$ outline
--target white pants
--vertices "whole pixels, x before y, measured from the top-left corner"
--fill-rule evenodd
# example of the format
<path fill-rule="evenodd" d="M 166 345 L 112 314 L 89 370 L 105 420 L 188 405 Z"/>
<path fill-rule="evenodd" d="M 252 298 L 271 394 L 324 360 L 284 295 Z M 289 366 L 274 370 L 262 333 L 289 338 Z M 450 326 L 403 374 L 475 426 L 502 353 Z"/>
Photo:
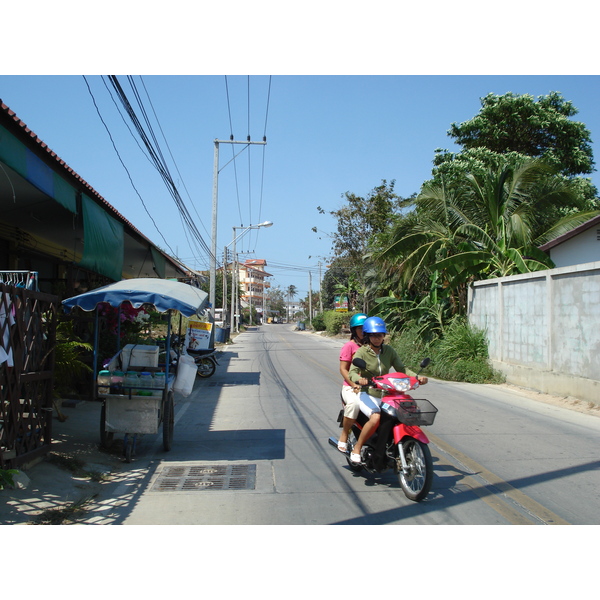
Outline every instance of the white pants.
<path fill-rule="evenodd" d="M 344 416 L 351 419 L 356 420 L 360 411 L 359 400 L 359 393 L 355 393 L 352 387 L 347 385 L 343 385 L 341 394 L 342 398 L 345 403 L 344 412 Z"/>
<path fill-rule="evenodd" d="M 381 412 L 381 398 L 379 398 L 372 396 L 366 392 L 361 392 L 358 396 L 359 403 L 359 407 L 360 411 L 364 413 L 369 418 L 374 412 L 378 413 Z"/>

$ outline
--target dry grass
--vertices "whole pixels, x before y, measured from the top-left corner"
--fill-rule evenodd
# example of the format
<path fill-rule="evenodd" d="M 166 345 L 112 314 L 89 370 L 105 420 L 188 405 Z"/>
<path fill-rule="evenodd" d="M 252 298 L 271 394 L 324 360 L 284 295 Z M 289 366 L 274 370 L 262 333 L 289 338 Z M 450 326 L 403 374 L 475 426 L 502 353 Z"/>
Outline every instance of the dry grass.
<path fill-rule="evenodd" d="M 30 524 L 37 525 L 52 525 L 71 524 L 76 522 L 78 518 L 85 514 L 88 506 L 97 495 L 86 497 L 77 501 L 59 508 L 54 508 L 43 511 L 41 514 L 34 517 Z"/>

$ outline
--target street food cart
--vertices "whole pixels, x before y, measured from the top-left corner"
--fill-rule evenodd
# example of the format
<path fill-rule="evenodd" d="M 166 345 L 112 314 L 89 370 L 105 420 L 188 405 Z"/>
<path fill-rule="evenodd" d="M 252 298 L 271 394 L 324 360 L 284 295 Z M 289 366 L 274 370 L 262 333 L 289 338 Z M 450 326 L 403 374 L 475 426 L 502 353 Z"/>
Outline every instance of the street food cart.
<path fill-rule="evenodd" d="M 102 445 L 109 446 L 115 433 L 123 433 L 125 461 L 130 462 L 135 451 L 137 436 L 143 434 L 156 434 L 162 424 L 164 451 L 170 451 L 172 443 L 174 424 L 174 393 L 175 375 L 170 368 L 171 319 L 167 318 L 166 356 L 164 371 L 158 365 L 158 346 L 129 345 L 117 352 L 106 366 L 106 373 L 130 373 L 138 378 L 131 384 L 125 376 L 114 381 L 103 379 L 98 370 L 98 304 L 107 303 L 116 308 L 120 308 L 123 302 L 128 302 L 135 308 L 151 304 L 158 312 L 167 313 L 178 311 L 184 316 L 201 315 L 208 304 L 206 292 L 187 284 L 174 281 L 152 278 L 139 278 L 120 281 L 65 300 L 62 304 L 68 312 L 75 307 L 88 311 L 96 310 L 96 319 L 94 341 L 94 378 L 97 395 L 102 401 L 100 425 L 100 438 Z"/>

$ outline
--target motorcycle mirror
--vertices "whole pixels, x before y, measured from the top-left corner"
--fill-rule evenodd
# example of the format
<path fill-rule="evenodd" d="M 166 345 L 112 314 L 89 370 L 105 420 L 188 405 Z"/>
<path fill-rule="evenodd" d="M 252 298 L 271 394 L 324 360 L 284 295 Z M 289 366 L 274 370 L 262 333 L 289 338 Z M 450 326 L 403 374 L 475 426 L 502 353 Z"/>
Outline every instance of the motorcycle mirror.
<path fill-rule="evenodd" d="M 427 367 L 430 363 L 431 359 L 428 357 L 423 359 L 420 365 L 420 368 L 423 369 Z"/>
<path fill-rule="evenodd" d="M 362 370 L 366 370 L 366 363 L 363 359 L 359 358 L 354 358 L 352 362 L 352 364 Z"/>

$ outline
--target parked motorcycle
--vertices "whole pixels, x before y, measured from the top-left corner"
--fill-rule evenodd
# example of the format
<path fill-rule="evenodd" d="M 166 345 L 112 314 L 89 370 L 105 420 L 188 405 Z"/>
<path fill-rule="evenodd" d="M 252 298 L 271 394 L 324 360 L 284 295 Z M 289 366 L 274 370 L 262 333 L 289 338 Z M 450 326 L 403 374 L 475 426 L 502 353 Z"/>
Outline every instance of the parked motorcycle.
<path fill-rule="evenodd" d="M 193 350 L 184 348 L 184 339 L 177 335 L 173 335 L 171 339 L 171 360 L 176 363 L 180 354 L 184 353 L 193 358 L 197 368 L 197 374 L 199 377 L 206 378 L 210 377 L 215 373 L 218 362 L 216 356 L 216 352 L 214 348 L 206 350 Z"/>
<path fill-rule="evenodd" d="M 351 463 L 350 455 L 364 425 L 369 419 L 361 412 L 350 432 L 345 455 L 351 470 L 358 473 L 362 470 L 379 473 L 392 469 L 398 476 L 400 485 L 405 495 L 412 501 L 419 502 L 425 498 L 431 489 L 433 476 L 433 462 L 428 445 L 429 441 L 421 427 L 433 424 L 438 409 L 426 399 L 414 399 L 407 393 L 419 387 L 418 379 L 398 372 L 378 376 L 373 374 L 371 386 L 383 391 L 380 422 L 376 431 L 361 449 L 361 464 Z M 362 370 L 367 370 L 365 361 L 356 357 L 352 363 Z M 431 360 L 427 358 L 420 363 L 420 369 L 425 369 Z M 337 439 L 331 436 L 328 442 L 337 448 Z M 338 417 L 338 422 L 342 428 L 343 407 Z"/>
<path fill-rule="evenodd" d="M 218 363 L 215 350 L 201 351 L 194 351 L 188 350 L 188 355 L 192 356 L 198 368 L 197 375 L 203 378 L 207 378 L 212 376 L 215 373 Z"/>

